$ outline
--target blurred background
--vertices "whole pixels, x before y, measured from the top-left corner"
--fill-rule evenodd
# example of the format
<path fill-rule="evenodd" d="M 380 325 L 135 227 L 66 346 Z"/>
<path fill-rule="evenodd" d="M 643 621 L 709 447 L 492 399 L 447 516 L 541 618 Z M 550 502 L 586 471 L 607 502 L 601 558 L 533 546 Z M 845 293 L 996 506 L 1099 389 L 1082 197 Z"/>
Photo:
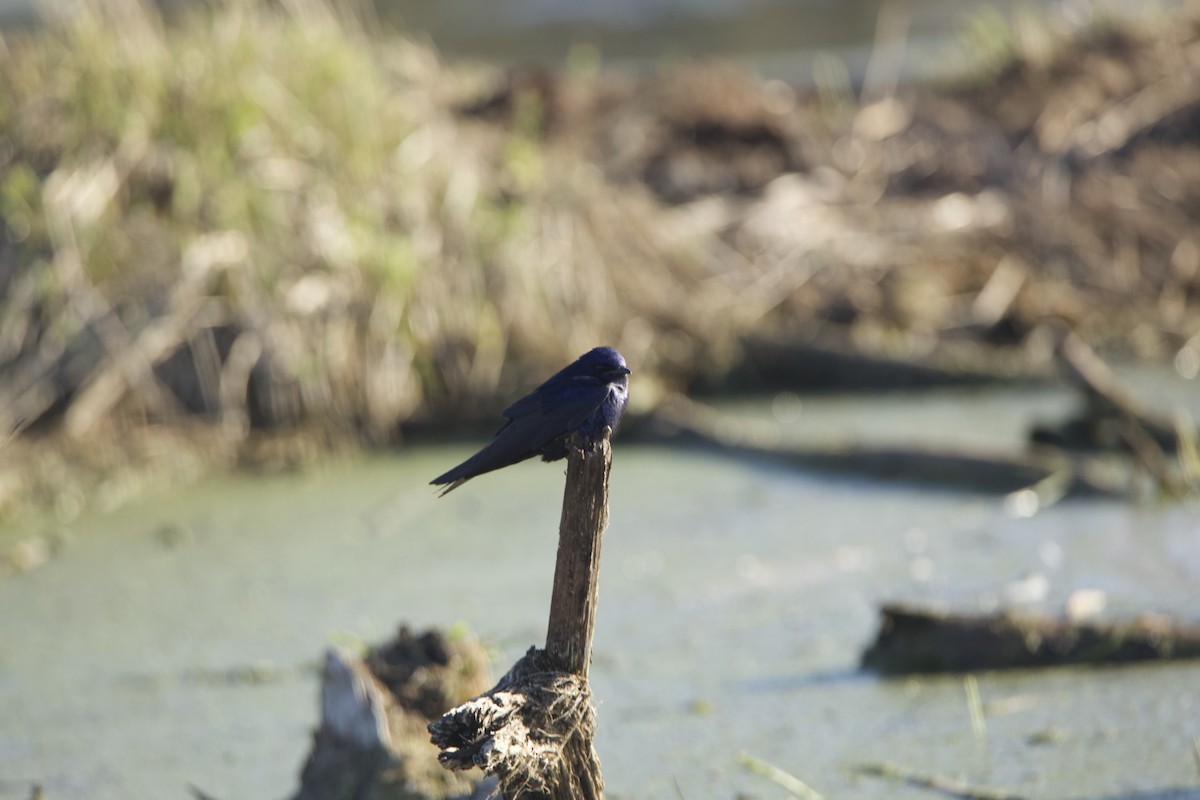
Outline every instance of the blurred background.
<path fill-rule="evenodd" d="M 1200 7 L 1188 3 L 1012 2 L 461 2 L 348 5 L 317 1 L 0 3 L 0 798 L 213 796 L 292 796 L 312 741 L 325 647 L 366 654 L 404 623 L 484 645 L 495 676 L 543 634 L 563 470 L 530 462 L 478 480 L 439 501 L 426 483 L 487 441 L 507 404 L 595 344 L 617 346 L 633 369 L 630 410 L 617 442 L 592 682 L 600 708 L 598 747 L 613 798 L 800 797 L 799 779 L 826 798 L 925 797 L 930 783 L 1015 797 L 1162 800 L 1200 798 L 1200 678 L 1195 657 L 1200 554 L 1200 239 Z M 1017 644 L 946 634 L 934 652 L 903 636 L 908 613 L 941 631 L 949 609 L 973 637 L 1013 613 Z M 435 782 L 419 796 L 451 796 L 464 788 Z"/>
<path fill-rule="evenodd" d="M 1143 4 L 1125 0 L 1019 3 L 1012 0 L 918 0 L 894 4 L 879 0 L 798 0 L 683 0 L 551 2 L 540 0 L 499 0 L 482 13 L 476 3 L 407 0 L 359 4 L 355 11 L 360 17 L 364 10 L 384 29 L 431 41 L 446 59 L 479 61 L 505 66 L 535 63 L 548 67 L 564 66 L 573 47 L 586 44 L 600 50 L 608 66 L 653 69 L 665 59 L 719 57 L 754 63 L 762 72 L 799 81 L 811 75 L 807 65 L 816 53 L 832 54 L 861 71 L 880 32 L 877 24 L 880 11 L 895 15 L 897 23 L 905 28 L 915 64 L 932 73 L 945 72 L 945 53 L 939 51 L 982 15 L 1024 13 L 1064 15 L 1079 23 L 1095 14 L 1144 12 Z M 37 25 L 46 6 L 34 0 L 6 0 L 0 7 L 0 19 L 7 27 Z M 193 0 L 164 0 L 154 5 L 172 17 L 195 9 Z M 1152 13 L 1178 6 L 1179 2 L 1156 3 Z M 71 9 L 72 0 L 57 4 Z"/>

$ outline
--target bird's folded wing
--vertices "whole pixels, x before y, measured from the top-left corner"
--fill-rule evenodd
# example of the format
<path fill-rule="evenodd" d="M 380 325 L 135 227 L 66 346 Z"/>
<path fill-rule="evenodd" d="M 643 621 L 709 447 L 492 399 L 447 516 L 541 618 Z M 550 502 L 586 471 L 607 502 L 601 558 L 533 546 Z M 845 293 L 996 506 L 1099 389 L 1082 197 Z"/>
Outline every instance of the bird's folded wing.
<path fill-rule="evenodd" d="M 580 389 L 572 387 L 573 391 L 556 393 L 531 394 L 515 402 L 502 413 L 509 420 L 497 432 L 486 446 L 462 463 L 434 479 L 433 483 L 442 484 L 501 468 L 541 453 L 550 443 L 582 425 L 607 397 L 607 389 L 597 388 Z"/>
<path fill-rule="evenodd" d="M 525 418 L 542 418 L 552 426 L 562 426 L 551 438 L 576 428 L 597 410 L 610 393 L 607 386 L 568 386 L 561 389 L 551 390 L 544 386 L 514 402 L 502 412 L 502 417 L 513 421 Z"/>

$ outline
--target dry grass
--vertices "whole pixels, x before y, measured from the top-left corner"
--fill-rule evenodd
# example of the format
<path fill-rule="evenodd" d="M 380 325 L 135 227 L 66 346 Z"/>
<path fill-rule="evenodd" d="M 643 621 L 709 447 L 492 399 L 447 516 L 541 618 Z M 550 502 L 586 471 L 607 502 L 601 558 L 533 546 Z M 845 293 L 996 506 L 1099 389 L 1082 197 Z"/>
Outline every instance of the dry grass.
<path fill-rule="evenodd" d="M 0 53 L 0 206 L 9 247 L 0 251 L 0 405 L 8 431 L 39 423 L 82 438 L 119 419 L 172 422 L 199 413 L 237 442 L 251 429 L 310 424 L 379 442 L 392 440 L 400 422 L 478 414 L 529 376 L 603 341 L 616 344 L 639 363 L 692 356 L 657 340 L 677 328 L 700 333 L 676 291 L 689 280 L 696 259 L 650 224 L 654 203 L 636 192 L 616 192 L 594 168 L 540 147 L 537 103 L 529 104 L 525 122 L 506 129 L 467 120 L 454 109 L 479 76 L 445 69 L 431 51 L 403 39 L 369 37 L 355 16 L 299 0 L 282 10 L 235 1 L 168 26 L 138 2 L 98 3 L 31 36 L 11 39 Z M 709 292 L 715 303 L 730 306 L 723 293 Z"/>
<path fill-rule="evenodd" d="M 656 387 L 720 383 L 750 332 L 818 344 L 834 335 L 869 353 L 906 358 L 963 340 L 1048 361 L 1048 327 L 1067 326 L 1110 351 L 1194 363 L 1200 316 L 1200 249 L 1193 233 L 1200 168 L 1192 137 L 1199 114 L 1195 25 L 1178 24 L 1157 35 L 1105 29 L 1080 46 L 1059 39 L 1033 47 L 1029 33 L 981 22 L 974 34 L 992 82 L 934 92 L 905 87 L 858 110 L 807 97 L 726 67 L 684 67 L 636 83 L 608 76 L 497 75 L 443 65 L 432 51 L 403 38 L 374 34 L 362 16 L 313 0 L 269 4 L 232 0 L 168 24 L 135 0 L 91 4 L 82 12 L 0 46 L 0 431 L 51 473 L 78 454 L 93 473 L 146 459 L 124 442 L 188 435 L 199 420 L 200 461 L 294 461 L 295 454 L 264 451 L 251 432 L 306 430 L 303 451 L 339 442 L 392 443 L 406 425 L 442 427 L 487 417 L 535 379 L 599 342 L 616 345 L 636 368 L 638 404 L 656 396 Z M 0 508 L 38 482 L 20 465 L 0 476 Z M 37 454 L 35 435 L 54 437 L 55 460 Z"/>

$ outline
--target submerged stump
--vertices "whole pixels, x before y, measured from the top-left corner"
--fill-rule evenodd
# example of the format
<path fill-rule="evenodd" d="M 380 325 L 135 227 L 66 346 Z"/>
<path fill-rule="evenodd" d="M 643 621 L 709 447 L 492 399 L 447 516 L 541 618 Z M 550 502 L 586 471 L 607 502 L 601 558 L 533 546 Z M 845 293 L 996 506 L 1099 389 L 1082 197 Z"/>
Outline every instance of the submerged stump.
<path fill-rule="evenodd" d="M 417 634 L 402 626 L 395 639 L 369 652 L 364 659 L 335 649 L 327 650 L 321 681 L 321 723 L 313 736 L 313 745 L 302 770 L 301 785 L 292 800 L 471 800 L 488 796 L 492 787 L 441 770 L 423 734 L 428 721 L 485 686 L 486 658 L 482 646 L 470 637 L 452 640 L 433 630 Z"/>
<path fill-rule="evenodd" d="M 504 800 L 601 800 L 604 783 L 594 746 L 595 714 L 587 678 L 598 593 L 599 564 L 602 536 L 608 521 L 608 489 L 611 461 L 608 429 L 597 443 L 587 443 L 576 437 L 570 446 L 553 591 L 545 650 L 531 648 L 490 691 L 454 709 L 428 726 L 432 741 L 440 748 L 439 762 L 454 772 L 477 767 L 498 778 Z"/>

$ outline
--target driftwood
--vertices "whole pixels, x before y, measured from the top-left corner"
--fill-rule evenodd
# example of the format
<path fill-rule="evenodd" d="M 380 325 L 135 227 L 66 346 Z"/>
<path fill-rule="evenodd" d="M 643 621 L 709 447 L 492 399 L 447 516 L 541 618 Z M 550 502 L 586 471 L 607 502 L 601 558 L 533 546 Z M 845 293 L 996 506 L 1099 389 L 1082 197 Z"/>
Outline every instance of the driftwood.
<path fill-rule="evenodd" d="M 1200 658 L 1200 625 L 1146 614 L 1132 620 L 1119 622 L 1076 621 L 1008 611 L 994 614 L 971 614 L 951 613 L 894 604 L 881 608 L 881 626 L 875 642 L 863 653 L 862 667 L 886 674 L 953 672 L 1077 664 L 1095 664 L 1164 659 Z"/>
<path fill-rule="evenodd" d="M 595 718 L 587 677 L 596 607 L 601 539 L 608 520 L 608 489 L 611 455 L 607 431 L 594 448 L 584 449 L 578 439 L 570 449 L 551 608 L 545 651 L 532 648 L 490 691 L 458 707 L 428 725 L 432 740 L 442 751 L 438 759 L 448 770 L 459 771 L 477 767 L 498 778 L 504 800 L 600 800 L 603 795 L 603 780 L 594 746 Z"/>
<path fill-rule="evenodd" d="M 301 773 L 301 786 L 292 800 L 416 800 L 485 798 L 494 787 L 491 782 L 478 783 L 441 769 L 423 734 L 428 721 L 482 687 L 486 660 L 479 644 L 470 639 L 450 641 L 434 630 L 418 635 L 402 627 L 395 640 L 370 652 L 364 659 L 331 648 L 326 654 L 321 683 L 321 723 L 313 738 L 313 746 Z"/>

